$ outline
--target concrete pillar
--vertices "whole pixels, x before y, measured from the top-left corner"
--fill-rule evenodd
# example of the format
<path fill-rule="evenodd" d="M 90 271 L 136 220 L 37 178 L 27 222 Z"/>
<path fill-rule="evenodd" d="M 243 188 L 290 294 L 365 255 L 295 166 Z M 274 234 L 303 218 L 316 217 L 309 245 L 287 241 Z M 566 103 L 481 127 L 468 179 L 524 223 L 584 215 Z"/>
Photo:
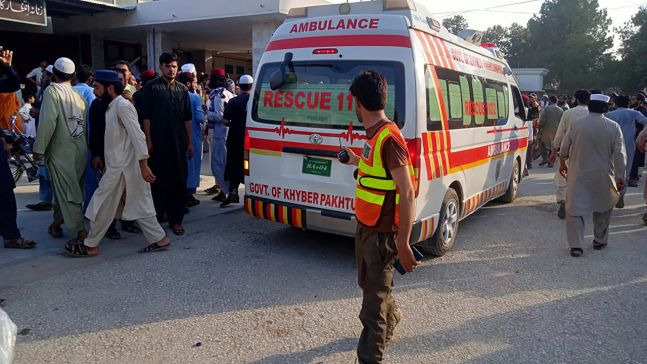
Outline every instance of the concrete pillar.
<path fill-rule="evenodd" d="M 202 72 L 206 72 L 206 67 L 205 60 L 207 57 L 207 52 L 204 50 L 193 50 L 192 53 L 193 62 L 196 68 L 198 73 Z"/>
<path fill-rule="evenodd" d="M 163 34 L 159 29 L 152 28 L 147 31 L 147 41 L 146 45 L 147 49 L 147 62 L 149 69 L 153 69 L 158 71 L 158 60 L 160 55 L 165 51 L 163 45 Z"/>
<path fill-rule="evenodd" d="M 91 34 L 90 40 L 91 52 L 91 58 L 92 66 L 95 70 L 100 69 L 106 68 L 105 61 L 104 37 L 96 34 Z"/>
<path fill-rule="evenodd" d="M 258 65 L 261 57 L 274 32 L 282 23 L 282 21 L 274 20 L 276 21 L 270 21 L 254 22 L 252 25 L 252 63 L 254 76 L 256 74 Z"/>

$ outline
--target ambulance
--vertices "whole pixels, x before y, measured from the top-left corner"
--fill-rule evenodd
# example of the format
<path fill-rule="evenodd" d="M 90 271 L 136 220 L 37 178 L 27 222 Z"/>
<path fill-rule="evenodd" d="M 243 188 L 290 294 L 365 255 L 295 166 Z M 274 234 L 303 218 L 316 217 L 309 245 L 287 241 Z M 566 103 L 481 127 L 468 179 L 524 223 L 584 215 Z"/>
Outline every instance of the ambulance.
<path fill-rule="evenodd" d="M 381 0 L 292 9 L 288 18 L 274 33 L 261 59 L 256 75 L 256 85 L 249 103 L 245 141 L 245 210 L 249 215 L 300 228 L 350 236 L 356 231 L 354 166 L 344 165 L 336 159 L 341 147 L 349 147 L 359 155 L 366 140 L 362 125 L 357 119 L 349 87 L 354 77 L 365 70 L 374 70 L 384 75 L 388 83 L 387 116 L 396 123 L 405 139 L 415 172 L 415 218 L 410 241 L 428 253 L 440 256 L 446 253 L 455 242 L 460 221 L 491 200 L 514 201 L 517 192 L 528 141 L 528 130 L 520 91 L 508 65 L 494 45 L 482 44 L 477 32 L 462 38 L 449 33 L 421 3 L 408 0 Z"/>

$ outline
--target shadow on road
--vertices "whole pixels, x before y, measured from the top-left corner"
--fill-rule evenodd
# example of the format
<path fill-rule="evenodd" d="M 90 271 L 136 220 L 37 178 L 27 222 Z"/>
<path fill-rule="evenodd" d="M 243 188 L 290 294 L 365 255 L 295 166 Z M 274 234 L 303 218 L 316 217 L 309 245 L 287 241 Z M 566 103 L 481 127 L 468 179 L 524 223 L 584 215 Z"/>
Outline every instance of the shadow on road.
<path fill-rule="evenodd" d="M 0 297 L 6 299 L 5 308 L 20 328 L 31 328 L 31 334 L 20 338 L 21 343 L 212 314 L 264 308 L 353 299 L 359 300 L 361 293 L 357 287 L 353 239 L 333 235 L 303 231 L 252 218 L 240 211 L 197 219 L 188 224 L 186 237 L 174 239 L 172 250 L 157 254 L 135 254 L 134 238 L 102 243 L 102 256 L 82 261 L 56 256 L 43 257 L 31 266 L 27 263 L 0 270 L 0 276 L 30 274 L 30 279 L 10 284 L 0 282 Z M 555 205 L 550 199 L 528 203 L 523 196 L 517 203 L 509 205 L 490 204 L 462 222 L 457 243 L 447 256 L 426 261 L 415 273 L 396 277 L 396 296 L 425 290 L 431 305 L 435 295 L 460 295 L 465 298 L 489 298 L 495 305 L 505 301 L 510 307 L 504 313 L 492 314 L 452 327 L 410 337 L 394 343 L 394 354 L 406 357 L 407 349 L 424 347 L 430 352 L 442 352 L 464 340 L 489 343 L 500 348 L 492 358 L 486 351 L 474 361 L 499 361 L 494 358 L 511 357 L 510 362 L 547 362 L 539 351 L 525 359 L 514 348 L 523 340 L 535 340 L 537 349 L 550 345 L 566 354 L 576 349 L 582 329 L 579 323 L 586 321 L 601 345 L 613 345 L 623 323 L 633 320 L 629 315 L 646 322 L 644 306 L 614 307 L 615 298 L 636 290 L 645 290 L 645 263 L 647 250 L 636 243 L 644 242 L 645 230 L 639 223 L 639 206 L 620 210 L 612 221 L 612 235 L 609 248 L 597 253 L 588 247 L 582 259 L 568 257 L 563 221 L 555 216 Z M 347 338 L 298 353 L 271 356 L 258 362 L 301 362 L 355 348 L 356 339 Z M 609 314 L 618 315 L 619 325 L 605 328 L 595 322 L 596 317 Z M 442 321 L 443 315 L 454 315 L 456 307 L 428 307 L 430 312 Z M 529 296 L 542 303 L 515 303 L 515 297 Z M 646 354 L 644 345 L 636 345 L 635 354 Z M 559 334 L 560 340 L 542 332 Z M 519 324 L 510 326 L 510 316 Z M 555 340 L 547 344 L 540 340 Z"/>

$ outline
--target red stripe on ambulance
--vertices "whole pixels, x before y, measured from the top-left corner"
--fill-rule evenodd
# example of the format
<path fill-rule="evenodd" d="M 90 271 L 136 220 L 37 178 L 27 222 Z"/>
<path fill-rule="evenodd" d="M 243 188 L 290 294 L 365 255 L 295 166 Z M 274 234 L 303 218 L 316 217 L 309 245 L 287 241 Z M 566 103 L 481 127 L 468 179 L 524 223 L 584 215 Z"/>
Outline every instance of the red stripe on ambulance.
<path fill-rule="evenodd" d="M 270 42 L 265 51 L 271 51 L 287 49 L 325 47 L 362 46 L 381 46 L 396 47 L 411 48 L 411 43 L 410 38 L 406 36 L 387 34 L 373 34 L 369 35 L 352 35 L 322 36 L 295 38 L 276 40 Z"/>

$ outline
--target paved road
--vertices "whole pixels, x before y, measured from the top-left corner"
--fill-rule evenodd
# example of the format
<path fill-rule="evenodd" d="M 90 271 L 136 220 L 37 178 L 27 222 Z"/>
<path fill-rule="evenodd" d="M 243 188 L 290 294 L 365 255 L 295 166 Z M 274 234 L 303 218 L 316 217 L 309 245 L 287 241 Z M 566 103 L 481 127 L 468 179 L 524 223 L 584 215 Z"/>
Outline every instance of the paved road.
<path fill-rule="evenodd" d="M 353 363 L 356 341 L 361 329 L 358 317 L 361 291 L 356 287 L 352 240 L 330 235 L 304 232 L 248 217 L 240 208 L 222 210 L 203 197 L 203 203 L 187 216 L 187 235 L 174 241 L 172 250 L 147 256 L 134 253 L 145 244 L 137 235 L 102 244 L 99 258 L 73 259 L 59 255 L 63 241 L 47 241 L 44 232 L 50 214 L 20 211 L 19 221 L 26 234 L 40 240 L 39 249 L 27 252 L 0 250 L 0 298 L 6 299 L 4 307 L 25 335 L 18 336 L 17 363 Z M 405 314 L 388 353 L 388 363 L 647 363 L 647 228 L 639 223 L 643 204 L 637 189 L 630 189 L 626 208 L 615 212 L 609 249 L 597 252 L 588 247 L 581 259 L 568 256 L 563 222 L 556 218 L 552 194 L 552 176 L 547 169 L 534 169 L 535 174 L 523 182 L 518 201 L 510 205 L 491 204 L 461 223 L 457 246 L 445 257 L 427 260 L 415 273 L 396 277 L 395 296 Z M 34 186 L 18 187 L 19 205 L 35 200 Z"/>

